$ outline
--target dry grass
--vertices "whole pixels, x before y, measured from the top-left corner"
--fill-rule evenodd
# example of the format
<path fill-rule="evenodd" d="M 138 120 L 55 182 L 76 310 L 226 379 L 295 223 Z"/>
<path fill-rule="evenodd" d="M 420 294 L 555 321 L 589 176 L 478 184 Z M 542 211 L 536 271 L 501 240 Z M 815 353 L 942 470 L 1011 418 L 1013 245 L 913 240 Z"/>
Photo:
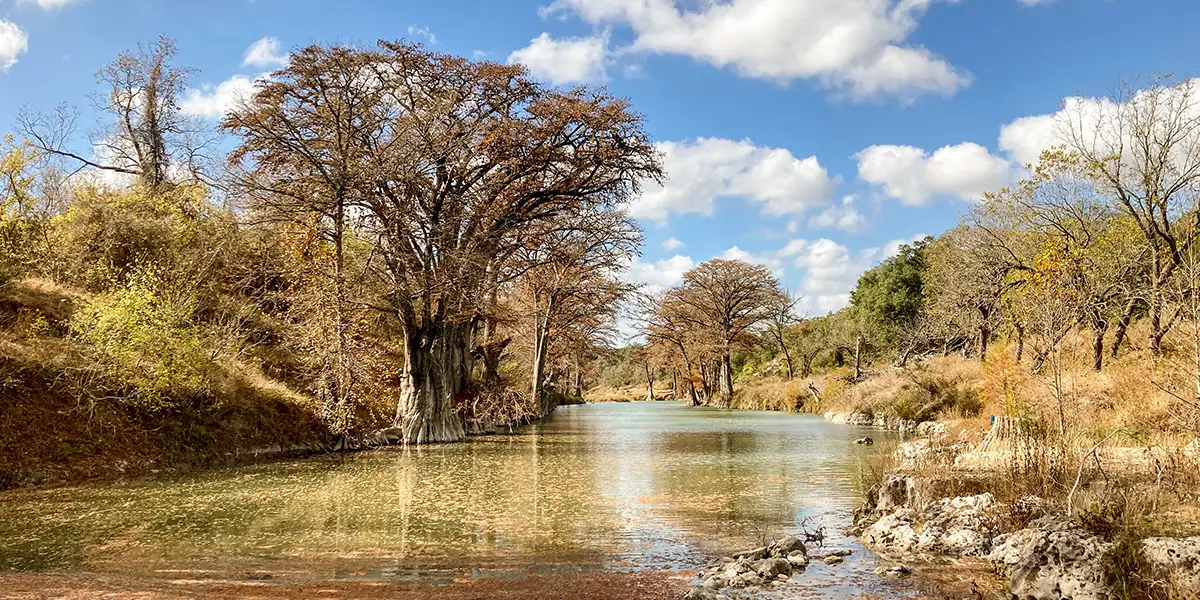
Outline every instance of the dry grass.
<path fill-rule="evenodd" d="M 66 337 L 70 315 L 87 296 L 44 280 L 28 279 L 0 287 L 0 488 L 142 472 L 152 468 L 176 467 L 227 462 L 252 449 L 274 445 L 287 446 L 328 440 L 328 433 L 318 418 L 312 401 L 280 380 L 267 376 L 257 363 L 240 356 L 218 358 L 209 372 L 211 393 L 203 397 L 177 399 L 170 406 L 147 409 L 125 404 L 109 390 L 119 389 L 122 383 L 99 380 L 77 344 Z"/>
<path fill-rule="evenodd" d="M 745 410 L 761 410 L 791 412 L 819 412 L 819 405 L 807 389 L 807 381 L 798 379 L 790 380 L 775 377 L 757 379 L 735 386 L 735 392 L 730 408 Z"/>

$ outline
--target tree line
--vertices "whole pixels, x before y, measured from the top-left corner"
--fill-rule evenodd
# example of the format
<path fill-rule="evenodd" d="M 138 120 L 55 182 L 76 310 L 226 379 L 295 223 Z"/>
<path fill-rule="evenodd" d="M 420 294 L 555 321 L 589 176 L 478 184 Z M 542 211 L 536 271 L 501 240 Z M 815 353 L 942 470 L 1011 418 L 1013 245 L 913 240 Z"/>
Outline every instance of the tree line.
<path fill-rule="evenodd" d="M 1200 250 L 1196 249 L 1200 218 L 1200 112 L 1194 80 L 1157 79 L 1123 84 L 1112 99 L 1069 106 L 1056 116 L 1055 136 L 1059 143 L 1026 168 L 1024 178 L 1012 186 L 989 192 L 966 212 L 953 230 L 908 244 L 859 278 L 847 308 L 826 316 L 797 315 L 798 298 L 785 292 L 765 268 L 738 261 L 711 260 L 685 275 L 682 283 L 645 303 L 642 322 L 648 360 L 683 382 L 676 394 L 697 403 L 728 405 L 733 392 L 729 375 L 740 364 L 776 362 L 783 377 L 811 376 L 814 363 L 848 368 L 847 379 L 861 381 L 867 364 L 885 361 L 903 367 L 915 358 L 956 352 L 984 361 L 998 338 L 1010 343 L 1014 359 L 1036 373 L 1061 369 L 1063 346 L 1071 336 L 1087 336 L 1092 370 L 1099 371 L 1126 349 L 1135 330 L 1145 337 L 1140 347 L 1163 368 L 1162 390 L 1195 409 L 1200 395 Z"/>

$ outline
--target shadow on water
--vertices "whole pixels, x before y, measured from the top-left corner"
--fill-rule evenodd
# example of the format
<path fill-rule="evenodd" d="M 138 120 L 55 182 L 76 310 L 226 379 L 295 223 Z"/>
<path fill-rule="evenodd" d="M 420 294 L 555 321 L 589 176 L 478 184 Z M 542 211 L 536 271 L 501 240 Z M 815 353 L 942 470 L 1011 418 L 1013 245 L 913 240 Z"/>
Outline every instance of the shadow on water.
<path fill-rule="evenodd" d="M 0 570 L 145 573 L 146 577 L 174 573 L 292 572 L 314 577 L 448 577 L 454 572 L 536 568 L 549 570 L 614 569 L 693 570 L 713 555 L 758 544 L 764 539 L 798 531 L 802 523 L 825 528 L 827 545 L 856 549 L 850 560 L 834 568 L 815 563 L 797 582 L 818 589 L 854 592 L 880 585 L 870 573 L 875 565 L 869 553 L 841 534 L 857 499 L 863 448 L 852 443 L 863 431 L 808 416 L 689 408 L 673 402 L 564 406 L 549 419 L 508 434 L 487 436 L 462 444 L 407 449 L 399 448 L 115 483 L 15 492 L 0 496 Z"/>

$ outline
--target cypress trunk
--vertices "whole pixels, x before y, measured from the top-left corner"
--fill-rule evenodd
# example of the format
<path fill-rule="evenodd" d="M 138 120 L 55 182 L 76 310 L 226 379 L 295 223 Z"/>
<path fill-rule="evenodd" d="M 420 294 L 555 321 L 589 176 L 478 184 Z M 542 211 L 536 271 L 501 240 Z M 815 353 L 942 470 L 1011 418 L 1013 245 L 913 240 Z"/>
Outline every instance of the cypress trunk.
<path fill-rule="evenodd" d="M 469 356 L 466 350 L 467 326 L 456 324 L 441 324 L 419 329 L 406 335 L 406 377 L 402 387 L 394 424 L 401 428 L 404 445 L 459 441 L 465 437 L 464 426 L 456 410 L 455 400 L 465 388 Z"/>

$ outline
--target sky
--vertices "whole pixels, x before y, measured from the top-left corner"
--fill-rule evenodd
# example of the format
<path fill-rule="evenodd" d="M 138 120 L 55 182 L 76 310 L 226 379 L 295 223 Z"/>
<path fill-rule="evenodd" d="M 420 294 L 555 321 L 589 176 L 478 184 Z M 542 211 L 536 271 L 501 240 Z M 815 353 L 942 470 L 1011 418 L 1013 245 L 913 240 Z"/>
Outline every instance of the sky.
<path fill-rule="evenodd" d="M 165 33 L 178 41 L 178 64 L 197 69 L 180 105 L 197 118 L 213 121 L 253 87 L 253 80 L 284 64 L 288 50 L 314 42 L 372 44 L 379 39 L 407 39 L 439 52 L 523 65 L 549 86 L 605 86 L 611 95 L 629 98 L 662 152 L 669 177 L 663 185 L 649 185 L 628 207 L 645 231 L 646 245 L 625 276 L 656 289 L 674 284 L 693 266 L 714 257 L 747 259 L 768 266 L 788 289 L 804 297 L 800 308 L 812 317 L 844 307 L 859 275 L 909 241 L 949 229 L 985 193 L 1016 181 L 1042 150 L 1056 143 L 1055 114 L 1064 106 L 1099 103 L 1122 80 L 1161 73 L 1191 76 L 1200 65 L 1199 3 L 1194 0 L 445 0 L 438 2 L 369 0 L 0 0 L 0 131 L 10 131 L 21 107 L 44 111 L 62 102 L 76 105 L 89 123 L 95 71 L 121 52 Z"/>

